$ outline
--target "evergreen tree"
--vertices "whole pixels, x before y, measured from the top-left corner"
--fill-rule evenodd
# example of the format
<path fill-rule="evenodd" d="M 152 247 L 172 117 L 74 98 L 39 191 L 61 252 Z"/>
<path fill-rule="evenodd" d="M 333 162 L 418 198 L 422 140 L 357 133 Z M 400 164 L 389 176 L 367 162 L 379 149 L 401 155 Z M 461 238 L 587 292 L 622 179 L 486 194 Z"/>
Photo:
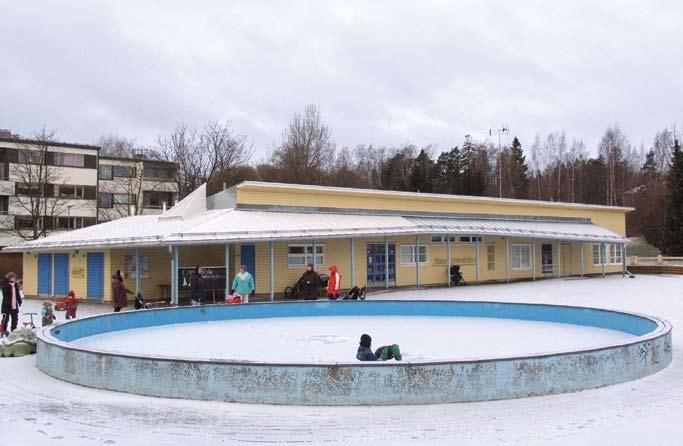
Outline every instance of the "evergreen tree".
<path fill-rule="evenodd" d="M 683 256 L 683 154 L 681 152 L 678 140 L 675 140 L 668 177 L 668 183 L 667 206 L 664 225 L 662 250 L 666 254 L 674 256 Z"/>
<path fill-rule="evenodd" d="M 461 154 L 460 150 L 457 146 L 446 152 L 442 152 L 437 161 L 434 168 L 433 179 L 433 192 L 449 194 L 463 194 L 462 177 L 462 173 Z"/>
<path fill-rule="evenodd" d="M 412 167 L 410 177 L 410 190 L 415 191 L 428 193 L 432 192 L 432 176 L 434 169 L 434 162 L 423 148 L 414 161 Z"/>
<path fill-rule="evenodd" d="M 528 168 L 519 138 L 515 137 L 509 152 L 509 158 L 510 164 L 509 168 L 510 180 L 510 193 L 513 198 L 527 198 L 529 181 L 528 176 Z"/>
<path fill-rule="evenodd" d="M 650 149 L 646 156 L 646 160 L 641 169 L 644 179 L 647 183 L 651 183 L 659 179 L 659 170 L 657 165 L 656 156 L 654 150 Z"/>
<path fill-rule="evenodd" d="M 466 138 L 462 152 L 462 163 L 463 173 L 462 177 L 463 185 L 463 194 L 468 195 L 480 196 L 484 195 L 486 186 L 485 175 L 485 170 L 480 167 L 479 159 L 481 156 L 480 150 L 473 144 L 470 138 Z"/>

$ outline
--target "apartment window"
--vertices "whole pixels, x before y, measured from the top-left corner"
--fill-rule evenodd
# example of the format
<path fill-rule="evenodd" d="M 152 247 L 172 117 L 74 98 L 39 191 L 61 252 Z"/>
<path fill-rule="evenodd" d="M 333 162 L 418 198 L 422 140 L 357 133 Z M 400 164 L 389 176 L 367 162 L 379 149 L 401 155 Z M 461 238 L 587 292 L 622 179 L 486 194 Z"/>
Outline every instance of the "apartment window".
<path fill-rule="evenodd" d="M 400 245 L 400 258 L 401 264 L 415 264 L 415 245 Z M 419 245 L 419 264 L 427 264 L 428 260 L 427 245 Z"/>
<path fill-rule="evenodd" d="M 143 198 L 144 206 L 150 208 L 161 208 L 165 202 L 169 208 L 173 201 L 174 195 L 172 192 L 152 191 L 143 191 Z"/>
<path fill-rule="evenodd" d="M 27 195 L 40 196 L 40 184 L 34 183 L 24 183 L 20 182 L 16 184 L 16 191 L 17 195 Z"/>
<path fill-rule="evenodd" d="M 117 193 L 113 194 L 113 204 L 118 205 L 123 205 L 134 204 L 134 195 L 130 194 L 115 194 Z"/>
<path fill-rule="evenodd" d="M 15 226 L 19 229 L 33 229 L 33 221 L 32 217 L 26 216 L 15 216 Z M 43 224 L 43 219 L 41 216 L 38 220 L 38 228 L 42 228 Z"/>
<path fill-rule="evenodd" d="M 480 236 L 460 236 L 458 240 L 461 243 L 477 243 L 477 242 L 481 243 L 482 241 L 482 237 Z"/>
<path fill-rule="evenodd" d="M 0 196 L 0 214 L 8 214 L 9 210 L 9 197 L 7 196 Z"/>
<path fill-rule="evenodd" d="M 620 244 L 610 244 L 610 263 L 612 264 L 616 264 L 621 265 L 622 263 L 623 256 L 622 247 Z"/>
<path fill-rule="evenodd" d="M 112 180 L 113 178 L 113 173 L 112 166 L 110 165 L 100 165 L 99 168 L 99 179 L 104 180 Z"/>
<path fill-rule="evenodd" d="M 121 166 L 116 165 L 112 166 L 112 172 L 114 177 L 134 177 L 135 175 L 135 169 L 134 167 L 126 166 Z"/>
<path fill-rule="evenodd" d="M 84 167 L 84 154 L 67 153 L 55 152 L 54 155 L 54 165 L 58 166 L 75 167 Z"/>
<path fill-rule="evenodd" d="M 519 270 L 530 269 L 531 265 L 531 245 L 525 244 L 513 244 L 511 247 L 511 266 L 513 270 Z"/>
<path fill-rule="evenodd" d="M 56 229 L 78 229 L 84 227 L 84 217 L 65 217 L 61 216 L 56 218 Z"/>
<path fill-rule="evenodd" d="M 451 242 L 456 242 L 457 238 L 456 236 L 436 235 L 432 235 L 431 239 L 433 244 L 442 244 L 447 243 L 448 239 Z"/>
<path fill-rule="evenodd" d="M 85 194 L 85 187 L 79 186 L 59 185 L 58 189 L 59 197 L 66 198 L 84 198 Z"/>
<path fill-rule="evenodd" d="M 313 246 L 308 244 L 288 245 L 288 266 L 298 268 L 304 267 L 307 263 L 313 263 Z M 316 244 L 316 248 L 315 265 L 325 265 L 325 246 Z"/>
<path fill-rule="evenodd" d="M 112 208 L 113 204 L 112 199 L 112 194 L 110 193 L 104 192 L 100 192 L 99 195 L 98 205 L 102 208 Z"/>
<path fill-rule="evenodd" d="M 593 264 L 594 266 L 601 265 L 606 262 L 606 253 L 603 245 L 599 244 L 594 244 L 592 245 L 593 255 Z"/>
<path fill-rule="evenodd" d="M 44 156 L 44 151 L 25 149 L 20 149 L 18 152 L 18 163 L 23 164 L 39 164 L 43 162 Z"/>
<path fill-rule="evenodd" d="M 143 166 L 143 177 L 145 178 L 165 180 L 174 180 L 176 171 L 175 168 L 167 167 L 165 166 L 153 165 L 146 163 Z"/>
<path fill-rule="evenodd" d="M 487 270 L 490 271 L 495 271 L 495 245 L 487 245 Z"/>

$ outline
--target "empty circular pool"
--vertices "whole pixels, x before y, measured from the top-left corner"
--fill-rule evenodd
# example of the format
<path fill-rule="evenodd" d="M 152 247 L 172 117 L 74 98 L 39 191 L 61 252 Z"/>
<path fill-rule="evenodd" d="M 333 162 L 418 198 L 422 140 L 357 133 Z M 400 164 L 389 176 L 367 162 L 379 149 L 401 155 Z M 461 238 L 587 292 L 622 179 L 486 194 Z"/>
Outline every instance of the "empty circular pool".
<path fill-rule="evenodd" d="M 188 307 L 115 313 L 75 320 L 39 331 L 37 366 L 48 375 L 81 385 L 153 396 L 256 403 L 319 405 L 418 404 L 475 401 L 532 396 L 582 390 L 637 379 L 665 368 L 671 361 L 671 325 L 655 317 L 599 309 L 535 304 L 446 301 L 358 301 L 354 302 L 298 302 Z M 373 336 L 373 349 L 385 344 L 400 344 L 403 355 L 402 361 L 360 362 L 354 358 L 360 333 Z"/>

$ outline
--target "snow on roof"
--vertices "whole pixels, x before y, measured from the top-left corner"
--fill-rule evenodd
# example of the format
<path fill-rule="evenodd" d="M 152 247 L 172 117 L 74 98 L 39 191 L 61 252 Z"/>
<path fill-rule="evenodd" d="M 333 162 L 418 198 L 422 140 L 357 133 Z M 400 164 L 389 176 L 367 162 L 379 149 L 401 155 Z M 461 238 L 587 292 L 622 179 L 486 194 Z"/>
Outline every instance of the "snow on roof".
<path fill-rule="evenodd" d="M 97 247 L 165 246 L 172 245 L 252 242 L 278 240 L 329 239 L 336 238 L 430 234 L 467 234 L 595 242 L 626 242 L 623 237 L 599 226 L 578 220 L 501 219 L 474 217 L 406 217 L 394 215 L 362 215 L 323 213 L 301 213 L 225 209 L 204 211 L 191 216 L 180 214 L 183 218 L 170 218 L 166 215 L 130 217 L 24 243 L 5 249 L 11 251 L 52 250 Z"/>

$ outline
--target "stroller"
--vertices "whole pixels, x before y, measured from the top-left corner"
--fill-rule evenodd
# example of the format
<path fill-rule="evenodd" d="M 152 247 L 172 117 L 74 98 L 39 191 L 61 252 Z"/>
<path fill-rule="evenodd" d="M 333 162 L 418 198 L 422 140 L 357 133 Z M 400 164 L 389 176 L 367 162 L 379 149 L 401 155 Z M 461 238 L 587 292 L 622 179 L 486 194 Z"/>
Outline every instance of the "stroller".
<path fill-rule="evenodd" d="M 451 285 L 456 286 L 466 286 L 466 283 L 460 271 L 460 265 L 452 265 L 450 268 L 450 279 Z"/>
<path fill-rule="evenodd" d="M 141 291 L 140 293 L 139 291 L 135 296 L 135 300 L 134 307 L 136 310 L 143 309 L 147 309 L 151 308 L 152 305 L 144 302 Z"/>
<path fill-rule="evenodd" d="M 365 300 L 366 294 L 366 287 L 359 288 L 358 286 L 354 286 L 349 290 L 347 292 L 343 298 L 342 300 Z"/>

